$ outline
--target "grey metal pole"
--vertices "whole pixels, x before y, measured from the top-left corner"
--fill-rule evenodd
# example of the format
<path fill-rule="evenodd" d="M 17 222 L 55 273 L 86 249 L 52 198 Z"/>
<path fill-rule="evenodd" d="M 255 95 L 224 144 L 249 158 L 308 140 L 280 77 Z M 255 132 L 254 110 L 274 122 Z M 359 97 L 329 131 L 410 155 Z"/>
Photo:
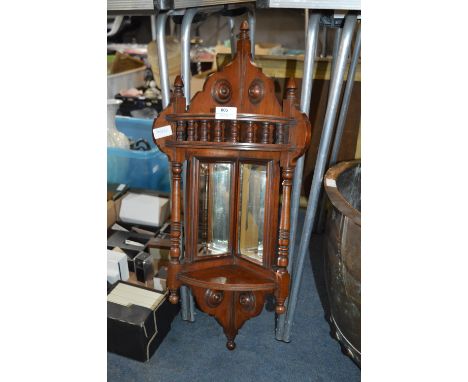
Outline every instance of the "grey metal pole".
<path fill-rule="evenodd" d="M 353 88 L 357 65 L 359 59 L 361 42 L 361 30 L 359 25 L 358 27 L 353 54 L 348 72 L 347 80 L 342 103 L 338 120 L 336 132 L 332 150 L 328 167 L 329 167 L 335 164 L 337 160 L 345 124 L 350 101 Z"/>
<path fill-rule="evenodd" d="M 333 76 L 333 74 L 335 70 L 338 52 L 339 50 L 342 33 L 342 29 L 340 28 L 335 28 L 335 32 L 332 57 L 332 62 L 330 74 L 330 80 Z"/>
<path fill-rule="evenodd" d="M 230 36 L 231 54 L 231 58 L 233 59 L 236 52 L 236 47 L 235 28 L 235 22 L 234 17 L 230 16 L 228 18 L 228 23 Z"/>
<path fill-rule="evenodd" d="M 327 32 L 328 30 L 326 26 L 323 26 L 322 35 L 322 40 L 321 51 L 320 56 L 321 58 L 326 57 L 327 41 Z"/>
<path fill-rule="evenodd" d="M 249 6 L 248 9 L 248 14 L 249 32 L 251 44 L 251 51 L 252 59 L 256 58 L 255 57 L 255 36 L 256 22 L 256 18 L 255 7 L 253 6 Z"/>
<path fill-rule="evenodd" d="M 155 41 L 156 39 L 156 15 L 151 15 L 150 18 L 151 32 L 152 40 Z"/>
<path fill-rule="evenodd" d="M 188 106 L 190 103 L 190 81 L 191 77 L 190 64 L 190 32 L 193 19 L 200 9 L 196 8 L 187 9 L 183 18 L 181 29 L 181 68 L 181 72 L 184 85 L 184 94 L 186 98 L 186 105 Z"/>
<path fill-rule="evenodd" d="M 312 90 L 315 55 L 317 45 L 319 30 L 319 24 L 321 15 L 313 13 L 309 18 L 304 61 L 304 70 L 302 84 L 300 108 L 305 114 L 309 113 Z M 297 220 L 300 198 L 304 160 L 304 156 L 301 156 L 297 161 L 293 180 L 292 199 L 290 218 L 290 234 L 289 255 L 288 272 L 291 274 L 293 267 Z M 283 340 L 283 334 L 285 319 L 285 314 L 278 316 L 276 332 L 276 339 Z M 288 299 L 284 304 L 288 307 Z"/>
<path fill-rule="evenodd" d="M 352 92 L 357 64 L 359 58 L 360 42 L 360 28 L 359 25 L 355 40 L 355 47 L 348 72 L 348 76 L 339 115 L 335 136 L 329 161 L 327 167 L 328 168 L 335 164 L 337 160 L 340 148 L 343 132 Z M 324 231 L 326 215 L 326 197 L 322 191 L 319 202 L 318 213 L 318 218 L 316 224 L 315 232 L 320 233 Z"/>
<path fill-rule="evenodd" d="M 336 66 L 331 80 L 330 91 L 327 108 L 313 177 L 303 229 L 297 259 L 293 273 L 292 285 L 285 323 L 283 341 L 290 342 L 290 334 L 295 312 L 302 275 L 305 256 L 308 250 L 312 228 L 317 208 L 323 177 L 327 163 L 327 159 L 339 102 L 345 69 L 357 16 L 353 14 L 346 16 L 336 62 Z"/>
<path fill-rule="evenodd" d="M 188 107 L 191 98 L 190 93 L 191 70 L 190 69 L 190 35 L 191 27 L 194 17 L 199 12 L 198 8 L 193 8 L 185 11 L 181 28 L 181 70 L 184 86 L 184 93 L 186 100 L 186 106 Z M 182 319 L 188 321 L 192 322 L 195 320 L 194 313 L 194 308 L 193 297 L 188 288 L 183 285 L 180 290 L 181 292 L 181 309 Z M 184 187 L 184 195 L 183 199 L 184 211 L 186 211 L 186 177 L 187 163 L 185 160 L 183 165 Z M 184 230 L 187 226 L 187 220 L 185 212 L 184 215 Z"/>
<path fill-rule="evenodd" d="M 158 55 L 158 59 L 159 69 L 162 97 L 162 107 L 166 108 L 170 101 L 170 90 L 167 59 L 165 39 L 165 29 L 167 18 L 169 12 L 162 12 L 157 16 L 156 25 L 157 43 Z"/>
<path fill-rule="evenodd" d="M 194 307 L 193 296 L 192 296 L 189 288 L 185 286 L 181 286 L 180 290 L 181 302 L 181 315 L 183 320 L 193 322 L 195 321 L 194 312 Z M 183 195 L 184 221 L 184 228 L 183 233 L 181 237 L 181 255 L 185 258 L 185 247 L 183 244 L 184 242 L 185 230 L 187 226 L 186 204 L 186 199 L 187 191 L 186 193 L 187 177 L 187 161 L 184 161 L 183 166 L 182 172 L 183 188 Z"/>

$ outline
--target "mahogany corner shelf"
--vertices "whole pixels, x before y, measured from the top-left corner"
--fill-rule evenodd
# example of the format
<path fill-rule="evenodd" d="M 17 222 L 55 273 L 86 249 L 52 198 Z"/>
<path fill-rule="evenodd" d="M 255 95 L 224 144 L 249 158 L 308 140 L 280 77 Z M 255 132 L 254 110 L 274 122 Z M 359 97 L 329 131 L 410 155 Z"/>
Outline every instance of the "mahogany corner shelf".
<path fill-rule="evenodd" d="M 170 302 L 175 304 L 179 302 L 178 290 L 183 284 L 191 289 L 199 308 L 206 313 L 215 317 L 225 331 L 228 349 L 232 350 L 236 347 L 234 339 L 245 321 L 260 314 L 268 295 L 274 295 L 276 314 L 285 314 L 284 304 L 289 292 L 288 254 L 292 179 L 297 159 L 304 153 L 310 143 L 311 129 L 308 117 L 297 108 L 295 80 L 291 79 L 286 84 L 286 95 L 281 104 L 276 97 L 274 83 L 252 62 L 248 26 L 245 20 L 241 25 L 236 54 L 231 63 L 207 78 L 202 91 L 195 94 L 187 109 L 181 77 L 176 78 L 171 103 L 160 114 L 153 124 L 155 143 L 170 158 L 172 173 L 171 214 L 171 248 L 167 282 Z M 182 230 L 181 192 L 185 192 L 187 225 L 183 228 L 185 255 L 180 257 Z M 234 117 L 217 119 L 215 111 L 217 107 L 235 108 Z M 187 163 L 186 183 L 182 191 L 182 164 Z"/>
<path fill-rule="evenodd" d="M 244 266 L 237 264 L 231 265 L 222 265 L 220 266 L 180 273 L 178 279 L 183 283 L 190 286 L 194 286 L 209 289 L 232 291 L 246 291 L 275 290 L 275 282 L 274 278 L 259 277 L 257 273 Z"/>

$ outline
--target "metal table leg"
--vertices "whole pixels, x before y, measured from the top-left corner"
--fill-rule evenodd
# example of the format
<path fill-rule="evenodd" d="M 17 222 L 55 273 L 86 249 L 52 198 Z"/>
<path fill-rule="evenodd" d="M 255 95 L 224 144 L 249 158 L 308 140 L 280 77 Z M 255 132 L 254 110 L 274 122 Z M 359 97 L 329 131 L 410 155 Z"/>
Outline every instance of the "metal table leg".
<path fill-rule="evenodd" d="M 152 40 L 155 41 L 156 39 L 156 15 L 151 15 L 150 18 L 151 32 Z"/>
<path fill-rule="evenodd" d="M 330 79 L 333 78 L 333 74 L 335 70 L 337 59 L 342 33 L 342 29 L 338 27 L 339 28 L 335 28 L 335 32 L 333 48 L 332 57 L 332 65 L 330 73 Z"/>
<path fill-rule="evenodd" d="M 308 114 L 309 112 L 312 89 L 316 47 L 318 39 L 319 29 L 320 14 L 311 14 L 309 18 L 304 63 L 304 71 L 302 83 L 301 100 L 300 107 L 302 112 Z M 290 234 L 289 255 L 288 272 L 294 277 L 292 273 L 294 256 L 294 252 L 298 213 L 301 189 L 304 160 L 304 155 L 297 160 L 293 181 L 292 200 L 290 220 Z M 284 327 L 285 321 L 285 314 L 278 316 L 276 332 L 276 339 L 283 340 Z M 285 303 L 286 309 L 288 306 L 289 298 Z"/>
<path fill-rule="evenodd" d="M 294 267 L 290 297 L 290 303 L 288 304 L 284 328 L 284 332 L 282 340 L 286 342 L 290 342 L 290 335 L 299 293 L 305 256 L 308 250 L 312 228 L 317 208 L 322 183 L 322 179 L 326 168 L 328 154 L 342 86 L 345 69 L 357 16 L 352 14 L 346 16 L 336 62 L 336 66 L 331 79 L 330 91 L 325 119 L 318 152 L 309 198 L 297 259 Z"/>
<path fill-rule="evenodd" d="M 183 18 L 181 29 L 181 72 L 184 85 L 184 93 L 186 100 L 187 107 L 190 103 L 191 94 L 190 91 L 190 81 L 191 77 L 190 64 L 190 31 L 194 16 L 199 12 L 199 8 L 190 8 L 192 9 L 187 9 Z"/>
<path fill-rule="evenodd" d="M 339 151 L 347 115 L 355 78 L 355 75 L 360 53 L 361 37 L 361 30 L 359 25 L 355 40 L 355 46 L 348 73 L 347 80 L 342 103 L 338 120 L 336 132 L 332 150 L 328 167 L 332 166 L 336 163 Z"/>
<path fill-rule="evenodd" d="M 236 47 L 235 28 L 235 24 L 234 17 L 230 16 L 228 18 L 228 23 L 230 35 L 231 55 L 231 59 L 233 59 L 236 52 Z"/>
<path fill-rule="evenodd" d="M 167 18 L 169 12 L 160 12 L 156 20 L 156 28 L 158 56 L 158 62 L 159 66 L 160 78 L 162 97 L 162 107 L 166 108 L 170 101 L 170 90 L 167 59 L 165 39 L 165 29 Z"/>
<path fill-rule="evenodd" d="M 249 35 L 251 43 L 251 49 L 252 59 L 256 58 L 255 57 L 255 38 L 256 20 L 255 7 L 253 6 L 248 6 L 248 15 L 249 31 Z"/>
<path fill-rule="evenodd" d="M 192 295 L 189 288 L 185 286 L 181 286 L 180 290 L 181 302 L 181 314 L 182 320 L 191 322 L 195 321 L 193 296 Z M 183 190 L 183 196 L 184 222 L 184 228 L 181 239 L 181 257 L 185 256 L 185 246 L 183 245 L 184 241 L 185 231 L 185 227 L 187 227 L 187 216 L 185 212 L 186 210 L 186 200 L 185 193 L 186 195 L 187 175 L 187 161 L 184 161 L 183 164 L 182 174 Z"/>
<path fill-rule="evenodd" d="M 352 92 L 357 64 L 359 58 L 360 42 L 360 25 L 358 30 L 355 41 L 355 47 L 348 72 L 348 76 L 341 106 L 332 150 L 327 168 L 331 167 L 332 165 L 336 163 L 339 152 L 342 137 L 348 109 Z M 322 191 L 319 203 L 318 212 L 318 218 L 316 222 L 316 233 L 323 233 L 325 228 L 326 210 L 326 197 Z"/>

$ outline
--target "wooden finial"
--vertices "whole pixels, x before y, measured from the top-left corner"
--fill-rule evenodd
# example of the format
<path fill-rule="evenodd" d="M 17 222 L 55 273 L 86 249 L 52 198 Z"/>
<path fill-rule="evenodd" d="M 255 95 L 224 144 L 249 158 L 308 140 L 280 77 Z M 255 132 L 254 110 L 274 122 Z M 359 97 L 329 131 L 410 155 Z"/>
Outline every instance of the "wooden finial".
<path fill-rule="evenodd" d="M 182 97 L 184 96 L 184 92 L 183 89 L 184 85 L 182 79 L 180 75 L 177 75 L 174 82 L 174 96 L 178 97 Z"/>
<path fill-rule="evenodd" d="M 247 21 L 245 19 L 241 24 L 240 28 L 240 32 L 239 39 L 243 40 L 244 39 L 248 39 L 249 37 L 249 33 L 248 35 L 249 30 L 249 26 Z"/>
<path fill-rule="evenodd" d="M 287 91 L 286 94 L 286 98 L 289 99 L 295 99 L 296 97 L 296 91 L 297 87 L 296 82 L 294 77 L 289 77 L 286 86 Z"/>

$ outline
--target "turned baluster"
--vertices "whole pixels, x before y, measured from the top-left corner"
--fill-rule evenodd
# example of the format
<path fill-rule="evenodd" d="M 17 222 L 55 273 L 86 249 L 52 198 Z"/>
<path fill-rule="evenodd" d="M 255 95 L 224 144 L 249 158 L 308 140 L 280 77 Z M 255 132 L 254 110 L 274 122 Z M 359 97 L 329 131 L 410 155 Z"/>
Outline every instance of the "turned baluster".
<path fill-rule="evenodd" d="M 268 143 L 270 144 L 274 143 L 274 131 L 275 125 L 271 123 L 269 124 L 268 137 Z"/>
<path fill-rule="evenodd" d="M 289 238 L 290 220 L 290 199 L 292 180 L 294 173 L 294 168 L 290 167 L 282 170 L 283 183 L 282 181 L 283 195 L 279 231 L 278 248 L 277 267 L 278 265 L 277 273 L 283 277 L 287 274 Z M 277 296 L 276 303 L 276 314 L 283 314 L 285 311 L 284 303 L 286 296 Z"/>
<path fill-rule="evenodd" d="M 279 123 L 276 123 L 276 143 L 279 144 L 283 144 L 284 142 L 284 129 L 283 124 Z"/>
<path fill-rule="evenodd" d="M 200 124 L 200 140 L 203 141 L 208 141 L 208 129 L 207 122 L 206 120 L 202 120 Z"/>
<path fill-rule="evenodd" d="M 231 142 L 238 142 L 238 139 L 239 129 L 237 120 L 232 120 L 231 123 Z"/>
<path fill-rule="evenodd" d="M 180 251 L 181 223 L 180 208 L 181 210 L 181 180 L 182 164 L 177 162 L 172 162 L 172 194 L 171 217 L 171 225 L 170 240 L 171 244 L 170 251 L 170 262 L 173 267 L 177 267 L 179 264 Z M 168 288 L 170 293 L 169 300 L 172 304 L 177 304 L 179 299 L 177 292 L 177 285 L 174 285 L 174 281 L 172 277 L 168 277 Z M 173 271 L 170 268 L 171 276 Z"/>
<path fill-rule="evenodd" d="M 177 121 L 176 135 L 177 141 L 183 141 L 185 137 L 185 121 L 181 120 Z"/>
<path fill-rule="evenodd" d="M 262 122 L 262 138 L 261 143 L 265 144 L 269 143 L 269 122 Z"/>
<path fill-rule="evenodd" d="M 251 121 L 247 121 L 247 135 L 246 139 L 247 143 L 253 143 L 254 141 L 254 129 L 253 122 Z"/>
<path fill-rule="evenodd" d="M 226 124 L 227 126 L 228 121 L 222 121 L 221 126 L 221 142 L 224 142 L 225 140 L 226 128 Z"/>
<path fill-rule="evenodd" d="M 222 126 L 221 128 L 222 121 L 218 120 L 215 121 L 214 134 L 214 142 L 222 142 L 222 130 L 221 132 Z"/>
<path fill-rule="evenodd" d="M 283 127 L 283 143 L 288 144 L 289 142 L 289 130 L 290 126 L 288 124 L 284 124 Z"/>
<path fill-rule="evenodd" d="M 194 141 L 195 139 L 195 129 L 194 122 L 193 120 L 189 120 L 187 123 L 187 140 L 190 141 Z"/>

